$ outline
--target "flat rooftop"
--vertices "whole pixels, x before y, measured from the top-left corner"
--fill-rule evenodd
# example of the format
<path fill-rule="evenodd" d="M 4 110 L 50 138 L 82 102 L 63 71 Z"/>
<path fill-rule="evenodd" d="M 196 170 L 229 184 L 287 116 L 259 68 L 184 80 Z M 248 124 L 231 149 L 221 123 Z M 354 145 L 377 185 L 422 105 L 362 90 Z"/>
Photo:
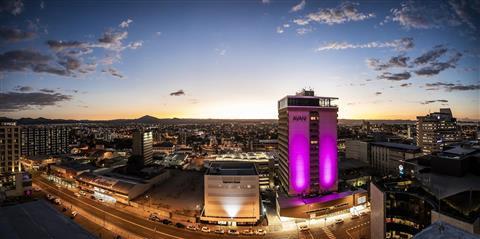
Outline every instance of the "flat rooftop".
<path fill-rule="evenodd" d="M 449 239 L 453 238 L 472 239 L 478 239 L 479 237 L 470 233 L 453 226 L 449 224 L 438 221 L 437 221 L 426 228 L 414 236 L 413 239 Z"/>
<path fill-rule="evenodd" d="M 207 170 L 206 175 L 223 175 L 236 176 L 234 175 L 241 176 L 254 175 L 258 175 L 257 171 L 255 167 L 254 163 L 246 162 L 212 162 L 210 165 L 209 169 Z"/>
<path fill-rule="evenodd" d="M 0 238 L 25 239 L 35 238 L 40 239 L 60 238 L 79 239 L 95 239 L 96 237 L 91 234 L 70 219 L 58 212 L 43 200 L 31 202 L 5 207 L 0 207 Z"/>
<path fill-rule="evenodd" d="M 420 147 L 413 145 L 396 143 L 388 142 L 373 142 L 370 144 L 375 145 L 382 146 L 384 147 L 397 149 L 401 150 L 412 151 L 420 151 Z"/>
<path fill-rule="evenodd" d="M 321 195 L 316 197 L 308 198 L 304 198 L 300 196 L 296 197 L 289 197 L 285 194 L 279 194 L 278 201 L 281 208 L 289 208 L 307 205 L 310 204 L 323 203 L 335 200 L 359 193 L 366 192 L 365 190 L 361 189 L 354 191 L 348 191 L 332 193 L 327 195 Z"/>

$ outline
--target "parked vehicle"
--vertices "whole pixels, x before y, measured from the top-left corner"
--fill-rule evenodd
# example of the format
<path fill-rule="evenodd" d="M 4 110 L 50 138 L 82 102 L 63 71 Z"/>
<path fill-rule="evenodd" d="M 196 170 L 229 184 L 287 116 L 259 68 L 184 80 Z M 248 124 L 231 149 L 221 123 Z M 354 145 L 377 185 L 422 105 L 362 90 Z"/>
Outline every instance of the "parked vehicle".
<path fill-rule="evenodd" d="M 152 221 L 161 222 L 162 221 L 158 216 L 154 214 L 150 214 L 148 218 L 148 219 Z"/>
<path fill-rule="evenodd" d="M 308 226 L 309 225 L 300 225 L 299 227 L 300 231 L 306 231 L 310 230 Z"/>
<path fill-rule="evenodd" d="M 54 200 L 55 204 L 60 205 L 61 204 L 61 200 L 57 198 Z"/>
<path fill-rule="evenodd" d="M 226 232 L 230 235 L 239 235 L 240 234 L 237 230 L 231 229 Z"/>
<path fill-rule="evenodd" d="M 254 231 L 251 229 L 246 229 L 244 230 L 243 230 L 241 234 L 244 235 L 254 235 Z"/>
<path fill-rule="evenodd" d="M 78 197 L 82 196 L 78 193 L 75 193 L 73 194 L 77 197 Z"/>
<path fill-rule="evenodd" d="M 214 233 L 219 234 L 225 234 L 225 231 L 222 229 L 216 229 L 214 232 Z"/>
<path fill-rule="evenodd" d="M 335 223 L 338 224 L 344 223 L 344 220 L 342 219 L 337 219 L 336 218 Z"/>
<path fill-rule="evenodd" d="M 207 233 L 211 232 L 209 231 L 211 230 L 207 227 L 205 226 L 201 228 L 201 231 Z"/>
<path fill-rule="evenodd" d="M 77 211 L 73 211 L 71 214 L 73 219 L 75 217 L 79 214 L 78 213 Z"/>
<path fill-rule="evenodd" d="M 172 221 L 171 221 L 167 219 L 163 219 L 161 222 L 166 225 L 172 225 L 173 224 Z"/>
<path fill-rule="evenodd" d="M 174 225 L 178 228 L 185 228 L 185 225 L 181 223 L 177 223 Z"/>
<path fill-rule="evenodd" d="M 254 233 L 257 235 L 266 235 L 266 231 L 263 229 L 259 229 Z"/>
<path fill-rule="evenodd" d="M 195 231 L 199 229 L 195 226 L 193 225 L 188 225 L 187 228 L 187 230 Z"/>
<path fill-rule="evenodd" d="M 33 190 L 35 192 L 39 192 L 42 190 L 38 187 L 34 187 Z"/>

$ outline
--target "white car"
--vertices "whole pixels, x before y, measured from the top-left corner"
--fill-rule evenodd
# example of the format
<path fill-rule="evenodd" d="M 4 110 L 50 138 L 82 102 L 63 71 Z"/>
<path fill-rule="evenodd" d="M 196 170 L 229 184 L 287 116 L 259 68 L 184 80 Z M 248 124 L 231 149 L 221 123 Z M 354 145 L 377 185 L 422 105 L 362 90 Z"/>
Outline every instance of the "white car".
<path fill-rule="evenodd" d="M 229 229 L 227 233 L 230 235 L 239 235 L 240 234 L 237 230 L 231 229 L 230 230 Z"/>
<path fill-rule="evenodd" d="M 74 217 L 78 215 L 78 212 L 77 211 L 73 211 L 71 214 L 73 218 Z"/>
<path fill-rule="evenodd" d="M 209 231 L 211 230 L 207 227 L 205 226 L 201 228 L 201 231 L 207 233 L 211 232 Z"/>
<path fill-rule="evenodd" d="M 344 222 L 344 220 L 342 219 L 336 219 L 335 222 L 336 224 L 340 224 Z"/>
<path fill-rule="evenodd" d="M 243 230 L 241 234 L 244 235 L 254 235 L 254 231 L 250 229 L 246 229 L 244 230 Z"/>
<path fill-rule="evenodd" d="M 57 198 L 53 201 L 57 204 L 60 205 L 61 204 L 61 200 Z"/>
<path fill-rule="evenodd" d="M 193 225 L 188 225 L 187 228 L 187 230 L 195 231 L 199 229 L 195 226 Z"/>
<path fill-rule="evenodd" d="M 75 193 L 73 194 L 77 197 L 78 197 L 82 196 L 78 193 Z"/>
<path fill-rule="evenodd" d="M 300 231 L 308 231 L 309 229 L 308 225 L 303 225 L 299 226 Z"/>
<path fill-rule="evenodd" d="M 266 231 L 263 229 L 259 229 L 254 233 L 257 235 L 266 235 Z"/>
<path fill-rule="evenodd" d="M 225 231 L 222 229 L 216 229 L 214 232 L 214 233 L 219 234 L 225 234 Z"/>

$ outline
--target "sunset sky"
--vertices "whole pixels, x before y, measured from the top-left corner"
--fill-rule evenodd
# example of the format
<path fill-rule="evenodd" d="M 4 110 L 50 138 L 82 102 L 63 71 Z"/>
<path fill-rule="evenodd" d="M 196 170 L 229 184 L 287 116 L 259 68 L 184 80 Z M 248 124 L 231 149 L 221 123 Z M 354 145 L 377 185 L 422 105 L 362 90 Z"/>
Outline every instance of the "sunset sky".
<path fill-rule="evenodd" d="M 304 87 L 313 88 L 317 95 L 338 97 L 339 118 L 360 119 L 409 119 L 449 106 L 456 118 L 480 119 L 480 1 L 368 1 L 362 2 L 261 0 L 211 1 L 79 1 L 10 1 L 0 0 L 0 115 L 14 118 L 31 117 L 90 119 L 136 118 L 147 114 L 161 118 L 171 117 L 188 118 L 277 118 L 277 101 L 285 95 L 294 93 Z"/>

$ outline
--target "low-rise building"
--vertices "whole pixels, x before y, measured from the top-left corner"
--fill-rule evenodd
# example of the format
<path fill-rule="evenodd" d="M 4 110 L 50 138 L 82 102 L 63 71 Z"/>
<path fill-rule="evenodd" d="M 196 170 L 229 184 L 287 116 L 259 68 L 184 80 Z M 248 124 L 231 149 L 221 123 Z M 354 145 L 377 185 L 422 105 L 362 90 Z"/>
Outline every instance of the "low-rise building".
<path fill-rule="evenodd" d="M 412 145 L 403 144 L 387 142 L 372 142 L 371 145 L 371 167 L 382 175 L 390 175 L 388 174 L 398 175 L 403 170 L 400 166 L 404 162 L 422 155 L 422 151 L 419 147 Z"/>
<path fill-rule="evenodd" d="M 345 143 L 345 157 L 346 159 L 350 159 L 359 160 L 365 163 L 370 164 L 370 142 L 368 141 L 356 140 L 346 140 Z"/>
<path fill-rule="evenodd" d="M 273 187 L 274 171 L 274 156 L 272 153 L 262 152 L 248 152 L 244 153 L 236 153 L 228 154 L 212 155 L 204 159 L 205 166 L 212 162 L 230 161 L 235 162 L 249 162 L 254 163 L 258 172 L 259 176 L 259 182 L 261 190 L 265 190 Z"/>
<path fill-rule="evenodd" d="M 260 201 L 259 178 L 258 173 L 253 163 L 239 162 L 216 162 L 211 164 L 204 177 L 204 208 L 201 215 L 200 220 L 206 222 L 226 225 L 249 224 L 255 224 L 260 218 Z"/>

